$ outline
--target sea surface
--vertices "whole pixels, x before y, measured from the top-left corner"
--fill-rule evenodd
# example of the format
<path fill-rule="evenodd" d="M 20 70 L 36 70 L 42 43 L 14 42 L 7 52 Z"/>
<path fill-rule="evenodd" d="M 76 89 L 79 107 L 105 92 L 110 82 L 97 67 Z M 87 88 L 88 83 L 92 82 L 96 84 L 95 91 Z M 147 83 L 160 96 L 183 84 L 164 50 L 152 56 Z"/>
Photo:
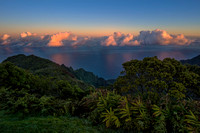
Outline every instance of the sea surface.
<path fill-rule="evenodd" d="M 187 59 L 192 58 L 200 54 L 200 48 L 194 47 L 128 47 L 124 48 L 120 47 L 116 48 L 113 47 L 109 48 L 76 48 L 60 47 L 56 48 L 50 47 L 0 47 L 0 62 L 6 59 L 7 57 L 19 54 L 31 55 L 32 54 L 39 56 L 43 58 L 49 59 L 59 64 L 64 64 L 67 66 L 72 66 L 74 69 L 83 68 L 88 71 L 90 71 L 97 75 L 106 79 L 110 79 L 117 78 L 120 74 L 123 69 L 122 64 L 127 61 L 134 59 L 142 60 L 145 57 L 151 57 L 156 56 L 160 59 L 163 59 L 167 57 L 174 58 L 178 60 Z"/>

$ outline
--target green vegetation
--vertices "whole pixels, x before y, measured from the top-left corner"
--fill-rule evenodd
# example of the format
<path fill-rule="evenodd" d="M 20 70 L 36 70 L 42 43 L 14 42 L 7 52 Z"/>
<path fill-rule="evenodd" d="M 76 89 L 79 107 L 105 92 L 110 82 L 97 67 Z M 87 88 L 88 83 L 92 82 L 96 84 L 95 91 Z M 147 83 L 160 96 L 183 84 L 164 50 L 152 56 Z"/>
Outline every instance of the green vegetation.
<path fill-rule="evenodd" d="M 87 120 L 74 117 L 65 116 L 59 117 L 52 116 L 46 117 L 27 117 L 23 119 L 18 116 L 19 117 L 13 116 L 9 116 L 1 115 L 0 127 L 0 132 L 3 133 L 15 133 L 13 132 L 22 133 L 34 133 L 43 132 L 48 133 L 59 132 L 70 133 L 68 132 L 85 133 L 90 133 L 99 132 L 97 127 L 92 126 L 91 122 L 90 122 Z"/>
<path fill-rule="evenodd" d="M 31 72 L 32 73 L 37 75 L 50 76 L 58 79 L 67 80 L 74 84 L 79 84 L 79 86 L 87 86 L 87 83 L 96 87 L 105 86 L 112 84 L 115 81 L 113 80 L 106 80 L 95 75 L 91 72 L 85 71 L 85 70 L 81 68 L 82 69 L 73 70 L 73 68 L 71 67 L 66 67 L 64 64 L 60 65 L 57 64 L 49 60 L 38 57 L 33 55 L 28 56 L 22 55 L 24 54 L 20 54 L 15 56 L 9 57 L 4 61 L 2 62 L 10 62 L 21 68 L 25 69 Z"/>
<path fill-rule="evenodd" d="M 148 57 L 141 61 L 137 60 L 132 60 L 123 64 L 124 70 L 112 86 L 102 87 L 94 89 L 93 87 L 79 80 L 75 77 L 70 76 L 69 73 L 74 75 L 72 68 L 68 68 L 68 73 L 62 75 L 61 66 L 50 67 L 56 71 L 48 71 L 46 75 L 41 71 L 41 67 L 31 67 L 34 63 L 30 66 L 28 62 L 23 64 L 30 67 L 22 69 L 9 62 L 4 61 L 0 66 L 0 132 L 166 132 L 192 132 L 196 133 L 200 132 L 200 83 L 199 66 L 183 65 L 174 59 L 167 58 L 161 61 L 155 57 Z M 81 77 L 85 75 L 79 70 Z M 44 67 L 46 64 L 37 63 Z M 44 68 L 49 68 L 49 66 Z"/>
<path fill-rule="evenodd" d="M 185 60 L 181 60 L 181 63 L 185 64 L 198 65 L 200 66 L 200 55 L 199 55 L 195 57 L 194 58 Z"/>
<path fill-rule="evenodd" d="M 88 72 L 81 68 L 76 70 L 75 69 L 75 74 L 77 78 L 85 82 L 95 86 L 96 87 L 107 86 L 113 84 L 115 80 L 106 80 L 102 78 L 100 78 L 92 73 L 93 72 Z"/>

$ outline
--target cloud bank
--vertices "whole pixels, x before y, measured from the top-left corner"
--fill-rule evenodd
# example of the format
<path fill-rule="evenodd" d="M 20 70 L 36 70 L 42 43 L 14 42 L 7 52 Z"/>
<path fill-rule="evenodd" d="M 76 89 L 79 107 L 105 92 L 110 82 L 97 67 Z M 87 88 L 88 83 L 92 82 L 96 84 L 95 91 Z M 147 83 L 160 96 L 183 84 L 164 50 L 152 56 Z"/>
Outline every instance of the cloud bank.
<path fill-rule="evenodd" d="M 189 45 L 191 42 L 191 40 L 187 39 L 183 34 L 175 35 L 171 35 L 166 32 L 166 31 L 158 29 L 151 31 L 141 31 L 139 35 L 136 39 L 141 43 L 139 44 L 148 45 L 156 44 L 161 45 Z"/>
<path fill-rule="evenodd" d="M 100 43 L 104 46 L 131 46 L 148 45 L 189 45 L 192 41 L 186 38 L 183 34 L 175 35 L 171 35 L 165 31 L 164 30 L 156 29 L 157 30 L 149 31 L 141 31 L 139 35 L 137 36 L 132 35 L 134 34 L 125 34 L 127 35 L 117 32 L 116 31 L 113 35 L 109 36 L 104 40 Z"/>
<path fill-rule="evenodd" d="M 168 33 L 164 30 L 156 29 L 157 30 L 149 31 L 140 31 L 139 35 L 129 34 L 124 34 L 120 32 L 115 32 L 111 35 L 102 37 L 97 37 L 79 36 L 75 35 L 70 32 L 61 32 L 54 34 L 50 35 L 44 35 L 40 36 L 34 33 L 28 32 L 24 32 L 19 35 L 19 37 L 15 37 L 15 38 L 7 34 L 2 35 L 0 38 L 0 45 L 7 46 L 24 46 L 45 47 L 43 46 L 50 47 L 56 47 L 67 46 L 71 47 L 88 46 L 100 46 L 105 47 L 112 46 L 112 47 L 116 46 L 120 47 L 125 46 L 141 46 L 162 45 L 185 45 L 190 45 L 194 41 L 187 38 L 182 34 L 174 35 L 172 35 Z"/>

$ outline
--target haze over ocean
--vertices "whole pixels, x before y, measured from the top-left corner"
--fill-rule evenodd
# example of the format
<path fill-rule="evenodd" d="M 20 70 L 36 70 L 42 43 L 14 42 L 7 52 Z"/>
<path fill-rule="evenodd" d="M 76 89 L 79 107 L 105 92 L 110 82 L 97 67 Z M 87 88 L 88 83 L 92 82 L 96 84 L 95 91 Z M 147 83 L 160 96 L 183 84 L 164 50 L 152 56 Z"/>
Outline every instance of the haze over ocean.
<path fill-rule="evenodd" d="M 9 48 L 5 47 L 0 49 L 0 62 L 6 59 L 7 57 L 18 54 L 23 54 L 27 55 L 34 54 L 34 55 L 49 59 L 59 64 L 64 64 L 67 66 L 72 66 L 74 69 L 83 68 L 88 71 L 90 71 L 97 75 L 106 79 L 110 79 L 115 78 L 119 76 L 121 71 L 122 71 L 122 63 L 123 63 L 132 59 L 137 59 L 141 60 L 145 57 L 151 57 L 156 56 L 160 59 L 163 59 L 167 57 L 174 58 L 178 60 L 187 59 L 197 56 L 200 52 L 200 48 L 168 47 L 162 47 L 164 48 L 156 47 L 147 48 L 139 47 L 130 48 L 118 49 L 114 48 L 116 47 L 111 48 L 97 49 L 71 49 L 63 47 L 54 48 L 50 47 L 46 48 L 20 47 L 13 47 Z"/>

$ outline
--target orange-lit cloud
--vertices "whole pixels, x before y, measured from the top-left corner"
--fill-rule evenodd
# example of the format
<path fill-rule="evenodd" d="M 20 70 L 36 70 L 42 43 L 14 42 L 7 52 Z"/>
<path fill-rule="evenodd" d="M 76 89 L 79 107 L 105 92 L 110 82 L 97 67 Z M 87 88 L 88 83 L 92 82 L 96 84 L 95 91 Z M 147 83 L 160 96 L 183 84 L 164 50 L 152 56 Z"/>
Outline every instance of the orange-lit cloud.
<path fill-rule="evenodd" d="M 124 35 L 126 34 L 122 34 L 121 32 L 114 32 L 113 35 L 108 36 L 107 39 L 102 41 L 101 44 L 103 46 L 127 46 L 125 45 L 130 46 L 136 46 L 141 44 L 136 40 L 134 40 L 134 35 L 130 34 Z"/>
<path fill-rule="evenodd" d="M 24 46 L 44 46 L 53 47 L 68 46 L 70 47 L 89 46 L 137 46 L 142 45 L 140 46 L 151 45 L 189 45 L 194 42 L 193 41 L 187 38 L 182 34 L 174 35 L 172 35 L 168 33 L 164 30 L 156 29 L 157 30 L 149 31 L 141 31 L 137 36 L 133 34 L 124 34 L 120 32 L 115 32 L 112 34 L 108 36 L 100 37 L 93 37 L 79 36 L 75 35 L 70 32 L 61 32 L 53 35 L 49 34 L 42 35 L 40 36 L 33 33 L 27 32 L 22 32 L 18 38 L 5 34 L 0 37 L 0 45 L 10 45 L 15 46 L 13 45 Z"/>
<path fill-rule="evenodd" d="M 10 35 L 8 34 L 4 34 L 1 38 L 2 42 L 1 43 L 2 45 L 6 45 L 10 44 L 10 39 L 9 41 Z"/>
<path fill-rule="evenodd" d="M 104 40 L 101 42 L 102 46 L 130 46 L 147 45 L 189 45 L 192 41 L 186 38 L 183 34 L 175 35 L 171 35 L 165 31 L 164 30 L 156 29 L 157 30 L 149 31 L 141 31 L 139 35 L 137 36 L 132 35 L 134 34 L 123 34 L 119 32 L 114 32 L 114 34 L 109 36 Z"/>
<path fill-rule="evenodd" d="M 192 42 L 183 35 L 182 34 L 178 35 L 171 35 L 166 32 L 166 31 L 158 29 L 155 30 L 151 31 L 141 31 L 139 37 L 138 35 L 137 39 L 141 44 L 150 45 L 154 44 L 155 46 L 155 44 L 162 45 L 187 45 L 191 43 Z"/>
<path fill-rule="evenodd" d="M 126 45 L 131 46 L 135 46 L 140 45 L 140 44 L 138 40 L 134 40 L 134 36 L 131 34 L 127 34 L 129 35 L 126 35 L 123 39 L 121 43 L 121 46 L 125 46 Z"/>
<path fill-rule="evenodd" d="M 115 40 L 114 36 L 109 36 L 106 40 L 101 42 L 101 45 L 104 46 L 116 46 L 117 44 Z"/>
<path fill-rule="evenodd" d="M 76 47 L 81 45 L 85 45 L 90 38 L 89 37 L 85 37 L 78 39 L 77 40 L 77 36 L 75 41 L 74 39 L 74 42 L 72 44 L 73 47 Z"/>
<path fill-rule="evenodd" d="M 37 34 L 29 32 L 28 32 L 24 32 L 20 34 L 20 37 L 23 38 L 30 36 L 35 36 Z"/>
<path fill-rule="evenodd" d="M 182 34 L 180 34 L 175 36 L 174 35 L 172 43 L 176 44 L 177 45 L 182 45 L 189 44 L 193 41 L 188 39 Z"/>
<path fill-rule="evenodd" d="M 7 40 L 9 37 L 10 39 L 10 35 L 6 34 L 4 34 L 1 39 L 3 40 Z"/>
<path fill-rule="evenodd" d="M 63 42 L 61 41 L 68 39 L 70 37 L 71 33 L 67 32 L 62 32 L 55 34 L 51 36 L 51 39 L 47 45 L 51 47 L 56 47 L 63 46 Z M 71 38 L 74 39 L 76 38 Z"/>
<path fill-rule="evenodd" d="M 42 39 L 44 39 L 45 36 L 43 35 L 39 37 Z"/>

